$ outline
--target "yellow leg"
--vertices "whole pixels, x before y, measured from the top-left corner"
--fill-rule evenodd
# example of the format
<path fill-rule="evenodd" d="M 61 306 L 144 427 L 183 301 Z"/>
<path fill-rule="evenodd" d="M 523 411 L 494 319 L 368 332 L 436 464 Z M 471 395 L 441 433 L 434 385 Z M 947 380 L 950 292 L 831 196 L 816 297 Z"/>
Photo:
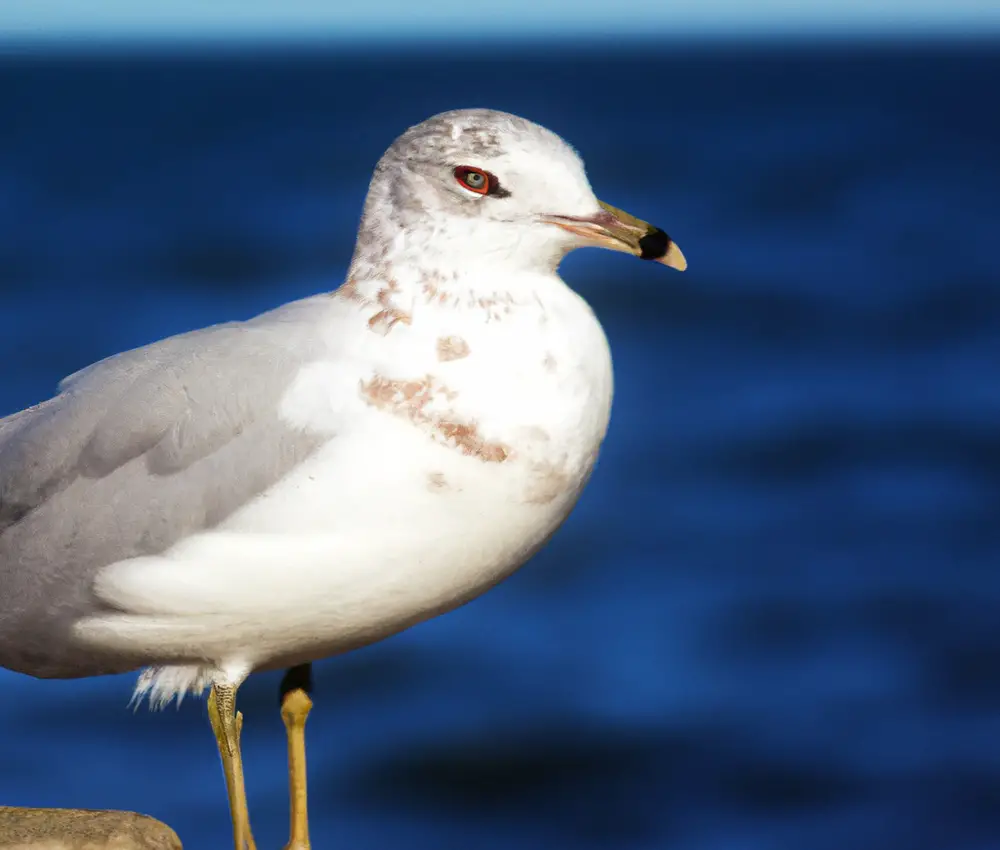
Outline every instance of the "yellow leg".
<path fill-rule="evenodd" d="M 250 827 L 240 745 L 243 715 L 235 710 L 236 687 L 229 685 L 214 685 L 208 699 L 208 713 L 223 764 L 234 835 L 235 850 L 256 850 Z"/>
<path fill-rule="evenodd" d="M 306 754 L 305 745 L 305 724 L 313 703 L 303 688 L 296 688 L 284 693 L 282 700 L 281 714 L 287 732 L 288 744 L 290 801 L 290 839 L 283 850 L 311 850 L 308 831 Z"/>

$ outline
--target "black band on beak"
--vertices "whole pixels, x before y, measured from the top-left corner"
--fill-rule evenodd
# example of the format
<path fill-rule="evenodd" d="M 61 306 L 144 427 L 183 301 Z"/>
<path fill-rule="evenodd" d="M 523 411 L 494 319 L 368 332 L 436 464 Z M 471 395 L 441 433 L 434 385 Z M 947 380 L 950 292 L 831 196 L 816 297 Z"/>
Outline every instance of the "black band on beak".
<path fill-rule="evenodd" d="M 672 243 L 672 239 L 662 230 L 657 228 L 639 239 L 640 254 L 640 258 L 644 260 L 658 260 L 664 257 L 669 250 Z"/>

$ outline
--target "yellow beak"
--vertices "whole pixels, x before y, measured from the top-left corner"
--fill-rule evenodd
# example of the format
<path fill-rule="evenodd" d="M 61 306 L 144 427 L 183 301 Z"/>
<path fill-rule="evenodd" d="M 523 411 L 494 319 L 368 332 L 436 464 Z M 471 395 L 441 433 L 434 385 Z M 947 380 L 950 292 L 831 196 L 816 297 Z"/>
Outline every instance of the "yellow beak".
<path fill-rule="evenodd" d="M 594 245 L 632 254 L 644 259 L 662 263 L 682 272 L 687 268 L 687 262 L 682 252 L 664 231 L 621 210 L 599 200 L 602 211 L 590 217 L 580 217 L 551 215 L 543 217 L 544 221 L 558 226 L 582 237 Z"/>

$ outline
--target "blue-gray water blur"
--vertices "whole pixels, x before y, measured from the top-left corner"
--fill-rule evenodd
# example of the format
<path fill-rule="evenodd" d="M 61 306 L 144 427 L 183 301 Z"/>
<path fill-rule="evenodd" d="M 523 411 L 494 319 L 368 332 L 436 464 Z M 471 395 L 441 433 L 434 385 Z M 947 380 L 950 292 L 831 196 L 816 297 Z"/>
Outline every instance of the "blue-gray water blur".
<path fill-rule="evenodd" d="M 0 414 L 46 398 L 61 377 L 103 356 L 198 326 L 249 315 L 341 282 L 372 165 L 401 129 L 445 108 L 487 106 L 519 113 L 559 132 L 581 151 L 598 196 L 665 227 L 691 261 L 686 275 L 603 251 L 576 252 L 562 274 L 591 301 L 610 335 L 618 386 L 610 436 L 580 508 L 544 551 L 510 580 L 473 603 L 379 645 L 317 665 L 316 706 L 308 726 L 314 847 L 603 848 L 983 850 L 1000 846 L 1000 308 L 999 45 L 712 48 L 627 43 L 551 53 L 249 54 L 67 58 L 9 56 L 0 60 Z M 222 779 L 202 700 L 157 714 L 126 710 L 134 676 L 46 683 L 0 670 L 0 804 L 137 809 L 170 822 L 191 850 L 225 847 L 231 840 Z M 260 847 L 280 847 L 287 834 L 285 747 L 274 674 L 252 677 L 241 692 L 250 804 Z"/>

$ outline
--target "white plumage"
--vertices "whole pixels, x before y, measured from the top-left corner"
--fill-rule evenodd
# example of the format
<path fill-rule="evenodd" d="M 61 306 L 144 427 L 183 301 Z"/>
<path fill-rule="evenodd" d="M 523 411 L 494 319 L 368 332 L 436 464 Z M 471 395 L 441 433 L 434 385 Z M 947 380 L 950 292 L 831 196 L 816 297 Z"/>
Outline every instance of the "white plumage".
<path fill-rule="evenodd" d="M 589 242 L 647 255 L 639 237 L 651 233 L 597 202 L 576 152 L 554 134 L 523 119 L 482 109 L 440 114 L 408 131 L 386 153 L 374 173 L 347 282 L 337 291 L 296 302 L 253 320 L 181 336 L 112 359 L 83 372 L 55 399 L 0 424 L 0 577 L 8 591 L 0 602 L 0 664 L 37 675 L 78 676 L 146 667 L 136 691 L 159 703 L 214 683 L 238 685 L 252 670 L 299 664 L 368 643 L 465 602 L 508 575 L 543 545 L 571 511 L 591 471 L 607 427 L 612 394 L 611 360 L 604 333 L 589 307 L 561 279 L 555 269 L 567 251 Z M 462 166 L 481 172 L 491 191 L 481 194 L 462 180 Z M 660 260 L 682 267 L 677 250 L 665 236 Z"/>

